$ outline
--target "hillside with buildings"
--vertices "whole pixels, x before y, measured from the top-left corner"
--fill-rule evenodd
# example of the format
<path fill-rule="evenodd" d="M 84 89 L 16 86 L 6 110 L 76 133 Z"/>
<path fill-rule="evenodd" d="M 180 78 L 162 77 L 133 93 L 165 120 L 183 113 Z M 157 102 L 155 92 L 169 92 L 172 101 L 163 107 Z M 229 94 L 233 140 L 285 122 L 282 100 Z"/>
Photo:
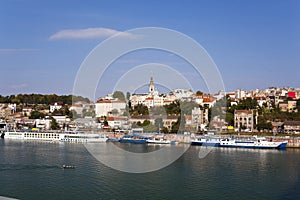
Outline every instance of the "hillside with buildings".
<path fill-rule="evenodd" d="M 72 96 L 42 95 L 38 94 L 10 96 L 4 97 L 0 95 L 0 117 L 2 121 L 8 123 L 10 128 L 19 129 L 36 129 L 40 130 L 61 129 L 73 129 L 77 128 L 86 129 L 94 129 L 102 131 L 120 131 L 125 132 L 134 128 L 142 128 L 146 132 L 162 132 L 166 133 L 189 132 L 199 133 L 208 130 L 216 130 L 226 132 L 257 132 L 290 133 L 300 133 L 300 88 L 277 88 L 273 87 L 262 90 L 258 89 L 250 91 L 239 89 L 235 91 L 226 93 L 221 91 L 217 94 L 206 94 L 200 91 L 194 92 L 188 89 L 176 89 L 166 94 L 160 94 L 156 88 L 152 76 L 149 83 L 149 89 L 148 93 L 130 95 L 127 91 L 126 98 L 122 91 L 116 91 L 112 94 L 100 98 L 94 103 L 85 98 L 79 97 L 72 98 Z"/>

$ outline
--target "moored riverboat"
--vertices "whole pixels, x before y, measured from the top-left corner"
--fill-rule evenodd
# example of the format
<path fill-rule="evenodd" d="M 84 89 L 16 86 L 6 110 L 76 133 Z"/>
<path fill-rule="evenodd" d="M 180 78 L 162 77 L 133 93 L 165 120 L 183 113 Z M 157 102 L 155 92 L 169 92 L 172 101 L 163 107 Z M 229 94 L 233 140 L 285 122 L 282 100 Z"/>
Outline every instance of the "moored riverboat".
<path fill-rule="evenodd" d="M 222 139 L 215 137 L 198 137 L 198 138 L 191 140 L 191 145 L 202 146 L 209 146 L 218 147 L 220 144 L 220 140 Z"/>
<path fill-rule="evenodd" d="M 32 140 L 36 140 L 51 141 L 72 142 L 84 143 L 87 142 L 105 142 L 109 139 L 107 137 L 100 134 L 95 134 L 76 132 L 61 132 L 63 133 L 55 132 L 28 132 L 10 131 L 6 131 L 4 135 L 4 139 L 11 139 Z"/>
<path fill-rule="evenodd" d="M 120 139 L 119 142 L 122 143 L 129 143 L 140 144 L 144 144 L 146 143 L 148 138 L 146 137 L 145 137 L 138 135 L 126 135 Z"/>
<path fill-rule="evenodd" d="M 219 146 L 222 147 L 244 148 L 248 148 L 267 149 L 285 149 L 287 144 L 287 141 L 282 142 L 278 142 L 268 141 L 263 137 L 259 137 L 255 136 L 251 139 L 247 140 L 236 139 L 232 138 L 226 138 L 221 140 Z"/>

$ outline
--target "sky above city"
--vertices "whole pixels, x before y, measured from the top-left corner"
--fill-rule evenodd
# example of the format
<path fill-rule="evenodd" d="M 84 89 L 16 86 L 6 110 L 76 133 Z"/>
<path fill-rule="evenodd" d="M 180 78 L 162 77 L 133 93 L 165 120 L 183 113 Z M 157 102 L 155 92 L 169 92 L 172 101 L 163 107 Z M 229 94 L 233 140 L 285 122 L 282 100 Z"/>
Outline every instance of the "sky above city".
<path fill-rule="evenodd" d="M 159 27 L 174 30 L 189 36 L 203 47 L 214 61 L 222 77 L 226 91 L 241 89 L 249 90 L 258 88 L 262 89 L 273 86 L 278 87 L 299 87 L 300 61 L 300 1 L 262 0 L 240 1 L 227 0 L 197 1 L 142 1 L 100 1 L 92 0 L 80 1 L 76 0 L 72 1 L 57 0 L 47 1 L 21 0 L 1 0 L 0 5 L 0 95 L 6 95 L 22 93 L 63 94 L 72 94 L 74 82 L 83 62 L 94 48 L 109 37 L 119 33 L 130 42 L 133 36 L 123 32 L 132 29 L 146 27 Z M 99 83 L 95 96 L 103 96 L 117 89 L 127 90 L 132 93 L 137 92 L 145 92 L 145 87 L 152 75 L 155 81 L 160 75 L 165 74 L 160 78 L 169 80 L 167 86 L 157 82 L 157 88 L 163 92 L 179 88 L 207 91 L 205 83 L 201 77 L 196 76 L 191 64 L 173 53 L 156 50 L 147 49 L 123 55 L 109 66 Z M 145 82 L 140 81 L 135 85 L 134 79 L 141 79 Z M 124 74 L 129 74 L 126 81 Z"/>

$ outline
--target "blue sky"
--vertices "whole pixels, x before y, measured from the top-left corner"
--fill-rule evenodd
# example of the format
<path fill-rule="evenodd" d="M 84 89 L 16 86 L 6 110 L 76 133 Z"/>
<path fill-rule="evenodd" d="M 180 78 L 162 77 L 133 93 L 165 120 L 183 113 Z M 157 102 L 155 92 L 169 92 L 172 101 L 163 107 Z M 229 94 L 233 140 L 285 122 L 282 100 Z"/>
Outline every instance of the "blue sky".
<path fill-rule="evenodd" d="M 71 94 L 77 71 L 85 58 L 94 47 L 112 34 L 130 29 L 142 27 L 162 27 L 172 29 L 183 33 L 191 37 L 204 47 L 213 59 L 222 75 L 226 90 L 229 91 L 242 88 L 247 90 L 272 86 L 280 87 L 284 86 L 299 87 L 300 61 L 300 11 L 300 1 L 253 0 L 249 1 L 173 1 L 90 1 L 63 1 L 1 0 L 0 5 L 0 94 L 5 95 L 21 93 L 46 93 Z M 131 67 L 147 63 L 163 63 L 173 67 L 186 75 L 193 73 L 184 61 L 172 56 L 156 51 L 142 51 L 125 56 L 112 65 L 106 80 L 113 79 L 113 74 L 122 74 Z M 100 81 L 97 95 L 102 96 L 111 91 L 115 87 L 112 80 L 110 85 L 103 88 Z M 191 79 L 194 90 L 206 90 L 202 82 Z M 151 72 L 144 74 L 147 83 Z M 181 86 L 174 83 L 174 87 Z"/>

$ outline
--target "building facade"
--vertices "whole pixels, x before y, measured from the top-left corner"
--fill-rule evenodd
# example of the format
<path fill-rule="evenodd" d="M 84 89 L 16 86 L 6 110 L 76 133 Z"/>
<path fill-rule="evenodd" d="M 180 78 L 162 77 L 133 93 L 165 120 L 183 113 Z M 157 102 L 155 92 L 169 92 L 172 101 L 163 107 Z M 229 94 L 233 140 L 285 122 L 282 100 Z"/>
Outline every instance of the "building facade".
<path fill-rule="evenodd" d="M 116 99 L 108 99 L 102 98 L 98 100 L 95 105 L 95 111 L 96 117 L 107 116 L 108 116 L 110 112 L 115 111 L 119 113 L 120 114 L 125 111 L 126 107 L 126 103 L 127 102 Z"/>
<path fill-rule="evenodd" d="M 252 110 L 235 110 L 234 115 L 234 124 L 235 128 L 236 128 L 240 131 L 242 130 L 253 131 L 255 122 L 254 117 L 254 111 Z"/>

